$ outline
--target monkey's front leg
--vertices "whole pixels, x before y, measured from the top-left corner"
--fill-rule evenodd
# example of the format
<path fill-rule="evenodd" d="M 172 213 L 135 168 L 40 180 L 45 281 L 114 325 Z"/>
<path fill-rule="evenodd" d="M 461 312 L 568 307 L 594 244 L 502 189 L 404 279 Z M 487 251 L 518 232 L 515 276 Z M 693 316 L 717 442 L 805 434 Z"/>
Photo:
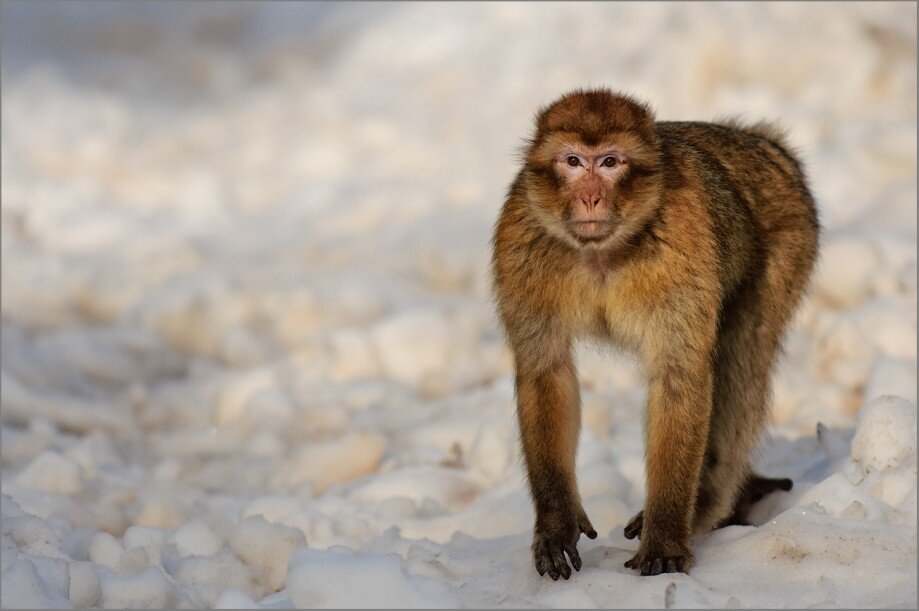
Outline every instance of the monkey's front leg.
<path fill-rule="evenodd" d="M 651 380 L 646 419 L 646 449 L 647 497 L 641 525 L 642 537 L 638 553 L 626 563 L 627 567 L 639 570 L 642 575 L 689 571 L 693 561 L 690 545 L 695 504 L 708 430 L 712 397 L 712 377 L 710 364 L 704 358 L 694 367 L 670 359 Z"/>
<path fill-rule="evenodd" d="M 536 515 L 532 548 L 536 567 L 540 575 L 548 573 L 555 581 L 561 576 L 568 580 L 572 572 L 565 558 L 566 552 L 575 570 L 580 570 L 581 562 L 576 545 L 582 532 L 592 539 L 597 536 L 581 505 L 575 477 L 575 457 L 580 426 L 580 397 L 574 366 L 569 354 L 541 370 L 523 365 L 518 361 L 516 378 L 517 410 L 527 472 Z"/>

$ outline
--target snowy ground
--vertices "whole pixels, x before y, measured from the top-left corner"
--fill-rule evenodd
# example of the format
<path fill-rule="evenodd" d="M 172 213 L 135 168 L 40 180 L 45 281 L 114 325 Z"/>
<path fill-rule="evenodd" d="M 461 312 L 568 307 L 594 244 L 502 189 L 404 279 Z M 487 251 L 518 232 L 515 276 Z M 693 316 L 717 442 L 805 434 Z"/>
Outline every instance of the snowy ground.
<path fill-rule="evenodd" d="M 153 607 L 263 606 L 908 607 L 917 605 L 916 409 L 917 353 L 916 4 L 626 5 L 360 5 L 305 15 L 302 4 L 216 9 L 134 5 L 126 26 L 108 29 L 98 6 L 56 5 L 57 16 L 14 10 L 5 2 L 2 116 L 2 606 Z M 615 355 L 581 351 L 585 420 L 577 472 L 588 512 L 601 537 L 580 544 L 585 569 L 564 583 L 537 577 L 528 551 L 532 514 L 518 459 L 508 356 L 496 331 L 487 289 L 487 241 L 533 109 L 570 87 L 606 84 L 653 100 L 663 119 L 702 119 L 735 114 L 782 119 L 807 160 L 826 229 L 820 274 L 791 334 L 776 385 L 774 424 L 758 458 L 762 472 L 795 478 L 795 489 L 762 502 L 755 527 L 731 527 L 697 542 L 693 573 L 642 578 L 621 566 L 637 545 L 621 536 L 622 525 L 643 504 L 642 387 L 632 364 Z"/>

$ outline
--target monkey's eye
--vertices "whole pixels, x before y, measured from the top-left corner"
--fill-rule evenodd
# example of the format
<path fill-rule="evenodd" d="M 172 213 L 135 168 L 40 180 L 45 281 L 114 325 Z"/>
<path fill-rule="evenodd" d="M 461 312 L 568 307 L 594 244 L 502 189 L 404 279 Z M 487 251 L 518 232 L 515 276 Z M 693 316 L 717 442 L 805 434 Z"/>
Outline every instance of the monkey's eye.
<path fill-rule="evenodd" d="M 576 167 L 580 165 L 580 158 L 574 155 L 569 155 L 566 160 L 569 166 Z"/>
<path fill-rule="evenodd" d="M 607 167 L 614 167 L 619 164 L 619 160 L 613 156 L 608 156 L 604 158 L 601 165 Z"/>

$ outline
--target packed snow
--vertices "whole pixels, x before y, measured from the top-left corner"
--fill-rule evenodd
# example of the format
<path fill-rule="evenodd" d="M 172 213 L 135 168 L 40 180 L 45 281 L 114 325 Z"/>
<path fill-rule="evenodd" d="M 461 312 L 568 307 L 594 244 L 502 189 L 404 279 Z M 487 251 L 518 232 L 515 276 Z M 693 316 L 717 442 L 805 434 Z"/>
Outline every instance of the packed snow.
<path fill-rule="evenodd" d="M 3 4 L 2 184 L 2 607 L 140 608 L 435 607 L 914 607 L 917 603 L 917 349 L 916 4 L 362 4 L 317 10 L 314 5 L 107 5 L 25 9 Z M 773 422 L 756 459 L 761 473 L 794 478 L 795 488 L 766 497 L 753 514 L 756 526 L 725 528 L 695 542 L 696 565 L 689 575 L 638 576 L 623 566 L 638 544 L 622 537 L 623 524 L 643 505 L 642 380 L 628 358 L 586 347 L 579 351 L 584 403 L 577 475 L 586 510 L 601 537 L 580 542 L 583 570 L 559 583 L 537 576 L 529 549 L 533 516 L 517 449 L 510 361 L 495 322 L 488 286 L 489 235 L 535 107 L 573 87 L 605 84 L 652 100 L 662 119 L 707 119 L 732 115 L 781 120 L 806 160 L 825 228 L 820 268 L 788 338 L 776 379 Z"/>

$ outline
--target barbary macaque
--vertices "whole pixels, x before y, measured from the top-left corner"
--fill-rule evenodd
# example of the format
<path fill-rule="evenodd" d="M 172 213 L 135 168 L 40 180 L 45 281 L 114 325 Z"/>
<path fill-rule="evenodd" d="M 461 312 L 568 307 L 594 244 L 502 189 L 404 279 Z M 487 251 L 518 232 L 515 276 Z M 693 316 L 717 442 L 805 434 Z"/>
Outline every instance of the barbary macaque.
<path fill-rule="evenodd" d="M 801 165 L 776 127 L 765 123 L 658 122 L 646 103 L 602 89 L 569 93 L 538 113 L 521 169 L 510 187 L 494 233 L 493 280 L 498 313 L 514 358 L 518 423 L 535 515 L 533 551 L 537 572 L 567 579 L 582 566 L 576 545 L 581 534 L 597 536 L 581 503 L 575 477 L 575 458 L 580 426 L 580 394 L 572 348 L 579 338 L 601 339 L 636 354 L 649 387 L 645 418 L 646 498 L 644 508 L 625 528 L 627 538 L 641 537 L 638 551 L 625 565 L 645 575 L 689 571 L 693 561 L 691 539 L 724 524 L 743 523 L 752 502 L 776 489 L 790 490 L 791 480 L 762 478 L 751 471 L 750 457 L 767 417 L 773 367 L 785 329 L 807 285 L 818 250 L 818 216 Z"/>

